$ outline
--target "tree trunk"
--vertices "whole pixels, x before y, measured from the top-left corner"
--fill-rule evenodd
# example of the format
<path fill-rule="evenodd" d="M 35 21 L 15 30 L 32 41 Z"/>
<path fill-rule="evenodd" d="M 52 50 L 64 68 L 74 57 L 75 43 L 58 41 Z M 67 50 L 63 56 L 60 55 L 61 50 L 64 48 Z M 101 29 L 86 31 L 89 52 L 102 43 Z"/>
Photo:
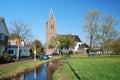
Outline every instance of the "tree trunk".
<path fill-rule="evenodd" d="M 90 39 L 90 51 L 92 48 L 92 44 L 93 36 L 91 36 Z"/>

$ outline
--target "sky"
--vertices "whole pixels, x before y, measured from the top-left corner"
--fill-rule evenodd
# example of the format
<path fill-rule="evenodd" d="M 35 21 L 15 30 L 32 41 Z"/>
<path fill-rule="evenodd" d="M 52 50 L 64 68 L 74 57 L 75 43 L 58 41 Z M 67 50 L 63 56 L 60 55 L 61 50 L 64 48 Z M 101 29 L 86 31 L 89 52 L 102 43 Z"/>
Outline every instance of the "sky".
<path fill-rule="evenodd" d="M 50 9 L 52 9 L 57 23 L 57 34 L 69 34 L 78 35 L 82 41 L 83 42 L 89 43 L 89 41 L 86 34 L 83 29 L 83 27 L 85 23 L 85 15 L 90 11 L 95 9 L 100 11 L 100 16 L 104 16 L 108 14 L 112 14 L 113 17 L 119 21 L 120 21 L 120 0 L 0 0 L 0 16 L 4 18 L 8 29 L 10 29 L 12 25 L 9 23 L 12 21 L 21 21 L 21 20 L 30 25 L 31 31 L 32 29 L 32 34 L 34 35 L 34 39 L 38 39 L 39 40 L 44 44 L 46 41 L 46 21 L 48 20 L 50 12 Z M 120 26 L 119 25 L 116 29 L 120 31 Z"/>

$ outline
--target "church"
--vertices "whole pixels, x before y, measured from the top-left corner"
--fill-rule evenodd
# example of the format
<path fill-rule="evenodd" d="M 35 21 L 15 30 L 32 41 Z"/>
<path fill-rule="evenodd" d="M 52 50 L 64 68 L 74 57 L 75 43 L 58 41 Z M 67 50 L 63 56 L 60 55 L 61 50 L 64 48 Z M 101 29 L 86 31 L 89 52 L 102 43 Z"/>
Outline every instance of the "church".
<path fill-rule="evenodd" d="M 46 48 L 45 52 L 46 50 L 46 54 L 48 54 L 48 55 L 53 53 L 55 50 L 56 52 L 56 48 L 49 48 L 50 41 L 52 37 L 56 37 L 57 35 L 57 30 L 56 32 L 57 29 L 55 16 L 54 15 L 52 9 L 50 11 L 49 17 L 46 23 Z M 78 35 L 71 35 L 74 39 L 75 37 L 76 44 L 73 51 L 76 52 L 85 54 L 84 53 L 86 54 L 86 52 L 89 47 L 87 44 L 83 43 L 82 42 L 80 39 Z M 66 36 L 68 35 L 63 35 Z"/>
<path fill-rule="evenodd" d="M 51 49 L 49 49 L 49 46 L 50 40 L 52 37 L 56 37 L 57 35 L 56 31 L 57 33 L 56 28 L 56 22 L 55 17 L 51 8 L 50 12 L 49 17 L 46 23 L 46 53 L 48 54 L 52 54 L 54 50 L 55 52 L 56 49 L 55 48 Z"/>

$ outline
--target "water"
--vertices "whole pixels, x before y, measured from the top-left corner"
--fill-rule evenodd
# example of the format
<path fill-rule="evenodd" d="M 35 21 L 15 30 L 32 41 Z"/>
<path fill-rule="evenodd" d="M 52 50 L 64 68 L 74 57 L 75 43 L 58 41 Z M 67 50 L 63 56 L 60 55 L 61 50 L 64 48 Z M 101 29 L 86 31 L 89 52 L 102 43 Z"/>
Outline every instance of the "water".
<path fill-rule="evenodd" d="M 57 68 L 56 64 L 57 66 L 57 63 L 51 62 L 48 63 L 46 63 L 37 68 L 34 68 L 32 71 L 26 72 L 12 79 L 13 80 L 52 80 L 52 76 L 54 72 Z"/>
<path fill-rule="evenodd" d="M 34 70 L 26 74 L 24 74 L 24 80 L 47 80 L 47 68 L 46 70 L 47 66 L 48 63 L 45 63 L 47 64 L 43 64 L 41 67 L 37 68 L 34 68 Z"/>

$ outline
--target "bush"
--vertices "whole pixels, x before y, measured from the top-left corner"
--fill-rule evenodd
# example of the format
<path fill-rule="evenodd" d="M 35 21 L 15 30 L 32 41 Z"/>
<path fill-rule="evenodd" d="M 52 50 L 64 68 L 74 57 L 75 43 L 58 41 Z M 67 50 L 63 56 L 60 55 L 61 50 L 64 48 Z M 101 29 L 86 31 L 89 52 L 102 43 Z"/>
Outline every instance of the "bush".
<path fill-rule="evenodd" d="M 79 52 L 75 51 L 75 54 L 79 54 Z"/>
<path fill-rule="evenodd" d="M 94 49 L 90 49 L 90 52 L 95 52 L 95 50 Z"/>
<path fill-rule="evenodd" d="M 8 54 L 5 52 L 4 52 L 2 56 L 3 61 L 6 62 L 10 62 L 10 58 Z"/>

